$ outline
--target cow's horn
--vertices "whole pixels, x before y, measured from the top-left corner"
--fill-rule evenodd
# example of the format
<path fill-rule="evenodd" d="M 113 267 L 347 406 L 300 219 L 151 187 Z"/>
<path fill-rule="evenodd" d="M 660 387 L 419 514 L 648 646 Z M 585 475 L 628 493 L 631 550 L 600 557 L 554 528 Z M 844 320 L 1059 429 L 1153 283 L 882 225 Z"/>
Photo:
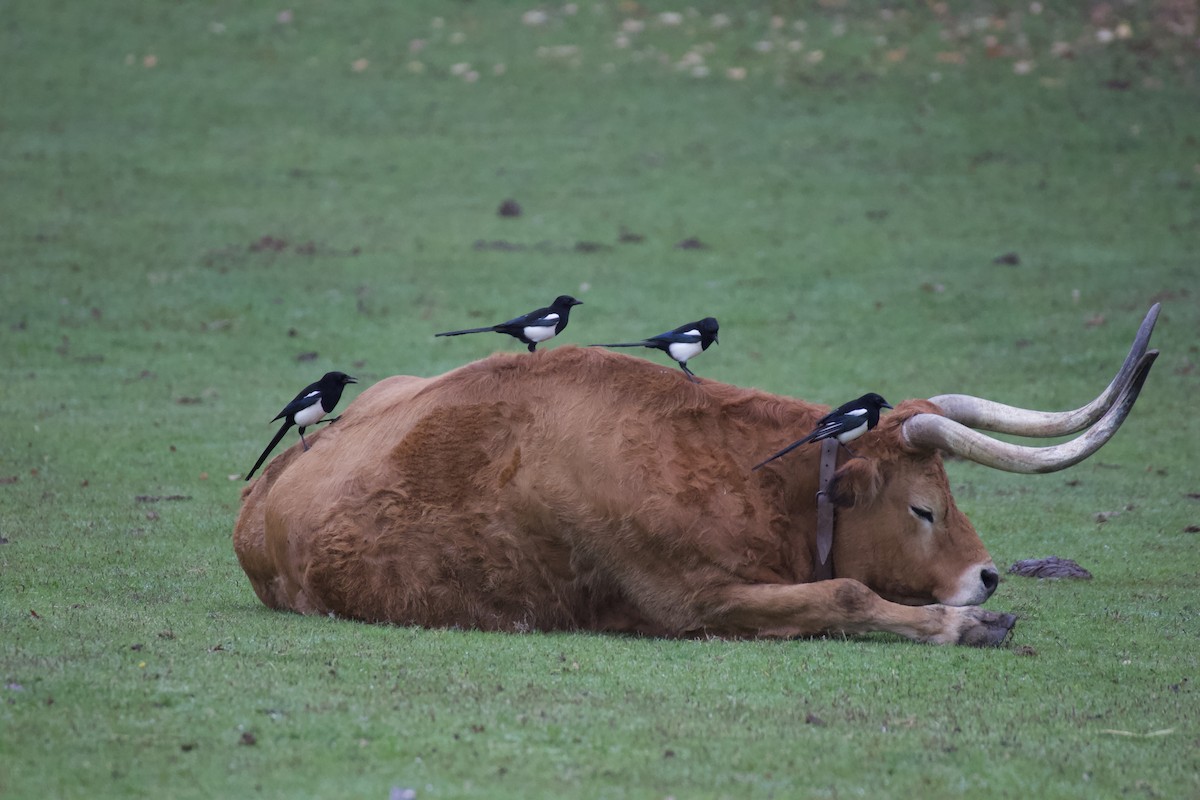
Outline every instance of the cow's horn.
<path fill-rule="evenodd" d="M 1162 305 L 1156 303 L 1151 307 L 1139 329 L 1129 353 L 1120 370 L 1104 392 L 1087 405 L 1070 411 L 1048 412 L 1019 408 L 968 395 L 950 394 L 934 397 L 930 400 L 942 409 L 946 417 L 971 428 L 1031 437 L 1048 437 L 1068 435 L 1088 428 L 1104 415 L 1132 380 L 1144 356 Z"/>
<path fill-rule="evenodd" d="M 910 446 L 944 450 L 987 466 L 1018 473 L 1045 473 L 1067 468 L 1090 456 L 1110 439 L 1123 422 L 1135 402 L 1158 352 L 1152 349 L 1139 359 L 1128 382 L 1103 416 L 1083 434 L 1068 442 L 1044 447 L 1022 446 L 994 439 L 941 415 L 925 413 L 916 415 L 903 423 L 902 435 Z"/>

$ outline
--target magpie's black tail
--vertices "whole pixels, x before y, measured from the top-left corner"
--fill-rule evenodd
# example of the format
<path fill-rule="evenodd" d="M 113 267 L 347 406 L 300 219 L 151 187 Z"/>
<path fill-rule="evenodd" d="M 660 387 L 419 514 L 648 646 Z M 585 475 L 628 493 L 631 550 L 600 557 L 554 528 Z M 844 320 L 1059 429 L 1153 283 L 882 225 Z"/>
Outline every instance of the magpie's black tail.
<path fill-rule="evenodd" d="M 280 428 L 260 456 L 244 480 L 249 481 L 253 475 L 259 468 L 273 450 L 279 443 L 287 431 L 294 423 L 285 422 Z"/>
<path fill-rule="evenodd" d="M 795 442 L 753 467 L 751 471 L 756 471 L 767 464 L 785 455 L 800 446 L 811 441 L 815 434 L 811 434 Z"/>
<path fill-rule="evenodd" d="M 495 330 L 495 326 L 484 327 L 460 330 L 446 332 L 436 333 L 434 337 L 454 336 L 484 332 L 491 332 Z"/>

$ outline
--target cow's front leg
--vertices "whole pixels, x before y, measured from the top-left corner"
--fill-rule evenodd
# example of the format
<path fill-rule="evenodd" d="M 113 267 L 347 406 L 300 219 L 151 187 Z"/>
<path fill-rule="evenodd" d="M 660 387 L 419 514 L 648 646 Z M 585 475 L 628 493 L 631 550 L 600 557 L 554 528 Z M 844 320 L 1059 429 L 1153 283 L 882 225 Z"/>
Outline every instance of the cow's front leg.
<path fill-rule="evenodd" d="M 998 646 L 1004 642 L 1015 623 L 1015 616 L 971 606 L 957 607 L 939 605 L 909 606 L 886 601 L 860 582 L 849 579 L 835 579 L 807 584 L 752 584 L 727 586 L 711 595 L 700 614 L 705 630 L 722 635 L 792 637 L 834 633 L 855 634 L 876 631 L 891 632 L 917 641 L 938 644 L 962 644 L 976 646 Z"/>

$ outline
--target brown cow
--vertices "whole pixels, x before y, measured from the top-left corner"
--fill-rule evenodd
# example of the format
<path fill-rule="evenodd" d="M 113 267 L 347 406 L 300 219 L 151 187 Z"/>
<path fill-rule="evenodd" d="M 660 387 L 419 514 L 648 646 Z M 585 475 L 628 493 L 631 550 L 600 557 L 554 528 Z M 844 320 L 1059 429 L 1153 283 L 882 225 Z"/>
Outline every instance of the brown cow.
<path fill-rule="evenodd" d="M 1089 455 L 1113 434 L 1131 407 L 1157 352 L 1145 353 L 1157 306 L 1148 316 L 1124 366 L 1105 393 L 1084 408 L 1056 414 L 1026 411 L 960 395 L 903 402 L 855 445 L 858 457 L 842 461 L 828 492 L 839 508 L 831 557 L 834 579 L 814 581 L 818 445 L 804 447 L 756 473 L 749 466 L 811 428 L 827 407 L 710 381 L 695 384 L 655 363 L 601 350 L 565 347 L 529 355 L 495 355 L 435 378 L 393 377 L 361 393 L 336 423 L 275 459 L 245 494 L 233 538 L 237 554 L 261 601 L 273 608 L 338 615 L 373 622 L 510 631 L 579 629 L 667 635 L 798 636 L 883 630 L 928 643 L 1000 644 L 1015 618 L 978 608 L 996 589 L 998 573 L 972 526 L 954 504 L 939 452 L 945 449 L 1002 469 L 1034 473 L 1063 468 Z M 1035 449 L 1002 443 L 951 420 L 991 430 L 1048 436 L 1089 429 L 1065 444 Z"/>

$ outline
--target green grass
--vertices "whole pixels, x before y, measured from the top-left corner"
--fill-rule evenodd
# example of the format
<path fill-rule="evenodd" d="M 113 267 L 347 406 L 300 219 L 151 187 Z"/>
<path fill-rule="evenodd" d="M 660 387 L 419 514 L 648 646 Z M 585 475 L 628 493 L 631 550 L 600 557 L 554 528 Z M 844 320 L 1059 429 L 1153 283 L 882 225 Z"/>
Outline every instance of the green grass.
<path fill-rule="evenodd" d="M 851 4 L 698 4 L 675 25 L 638 3 L 546 7 L 546 24 L 523 24 L 528 7 L 498 3 L 299 2 L 282 8 L 239 4 L 9 2 L 0 37 L 0 391 L 0 680 L 0 797 L 386 797 L 408 787 L 423 797 L 963 797 L 1184 797 L 1200 795 L 1200 605 L 1195 458 L 1200 322 L 1200 85 L 1193 37 L 1172 32 L 1169 2 L 1123 6 L 1095 24 L 1072 3 L 980 3 L 939 16 L 923 3 L 898 3 L 888 15 Z M 485 336 L 434 341 L 433 331 L 502 320 L 564 292 L 585 300 L 558 345 L 647 335 L 708 313 L 722 320 L 722 344 L 691 364 L 700 375 L 833 404 L 871 389 L 893 400 L 960 390 L 1032 407 L 1076 407 L 1108 383 L 1148 305 L 1165 302 L 1154 344 L 1164 351 L 1129 422 L 1102 453 L 1068 472 L 1032 478 L 951 463 L 954 491 L 1000 564 L 1052 554 L 1077 559 L 1096 576 L 1085 584 L 1006 579 L 989 606 L 1021 615 L 1010 648 L 990 652 L 916 646 L 884 635 L 849 641 L 731 642 L 410 630 L 272 613 L 256 601 L 229 544 L 244 472 L 272 432 L 266 422 L 292 393 L 327 369 L 343 368 L 367 384 L 394 373 L 433 375 L 515 343 Z M 507 196 L 525 208 L 518 220 L 495 215 Z M 266 235 L 287 243 L 280 251 L 250 249 Z M 708 249 L 677 249 L 690 236 Z"/>

